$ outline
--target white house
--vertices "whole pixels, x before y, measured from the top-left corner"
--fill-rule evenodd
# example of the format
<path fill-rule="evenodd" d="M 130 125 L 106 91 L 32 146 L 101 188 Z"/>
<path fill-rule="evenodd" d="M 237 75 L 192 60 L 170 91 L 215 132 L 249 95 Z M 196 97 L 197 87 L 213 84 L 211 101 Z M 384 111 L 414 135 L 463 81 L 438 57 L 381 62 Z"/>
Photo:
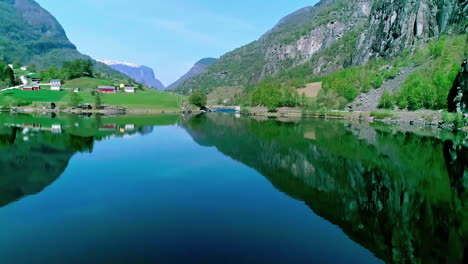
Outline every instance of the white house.
<path fill-rule="evenodd" d="M 26 66 L 22 66 L 21 69 L 23 71 L 25 71 L 29 68 Z"/>
<path fill-rule="evenodd" d="M 127 93 L 135 93 L 135 89 L 136 89 L 135 87 L 127 86 L 125 86 L 124 91 Z"/>
<path fill-rule="evenodd" d="M 51 90 L 60 91 L 61 89 L 61 80 L 59 79 L 53 79 L 50 81 L 51 89 Z"/>
<path fill-rule="evenodd" d="M 55 134 L 59 134 L 62 133 L 61 125 L 59 124 L 55 124 L 57 125 L 52 125 L 51 128 L 51 132 Z"/>

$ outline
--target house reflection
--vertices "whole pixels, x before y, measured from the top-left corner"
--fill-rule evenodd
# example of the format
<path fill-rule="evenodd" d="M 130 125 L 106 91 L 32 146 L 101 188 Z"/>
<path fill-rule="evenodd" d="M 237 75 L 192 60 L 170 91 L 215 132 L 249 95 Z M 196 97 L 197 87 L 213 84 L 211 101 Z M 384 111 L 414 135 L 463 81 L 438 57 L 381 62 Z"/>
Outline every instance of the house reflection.
<path fill-rule="evenodd" d="M 139 118 L 117 117 L 62 115 L 45 116 L 41 115 L 27 115 L 23 114 L 13 115 L 0 113 L 0 207 L 7 205 L 29 195 L 39 193 L 58 178 L 67 167 L 72 156 L 79 152 L 92 153 L 95 143 L 113 137 L 123 137 L 131 135 L 145 135 L 152 132 L 155 126 L 162 125 L 172 125 L 177 122 L 178 116 L 153 117 L 151 125 L 135 125 Z M 114 120 L 109 123 L 109 119 Z"/>

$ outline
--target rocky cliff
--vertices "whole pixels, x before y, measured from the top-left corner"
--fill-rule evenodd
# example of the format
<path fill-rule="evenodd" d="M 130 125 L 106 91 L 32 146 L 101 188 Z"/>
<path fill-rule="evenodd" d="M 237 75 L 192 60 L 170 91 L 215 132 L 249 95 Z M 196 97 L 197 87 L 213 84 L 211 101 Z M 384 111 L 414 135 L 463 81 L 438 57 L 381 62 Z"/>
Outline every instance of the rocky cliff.
<path fill-rule="evenodd" d="M 138 82 L 148 87 L 164 91 L 165 87 L 160 80 L 156 79 L 153 69 L 149 67 L 132 63 L 125 62 L 105 61 L 99 61 L 122 73 L 133 79 Z"/>
<path fill-rule="evenodd" d="M 206 72 L 206 69 L 217 61 L 217 59 L 213 58 L 205 58 L 200 60 L 185 74 L 172 84 L 167 87 L 167 90 L 172 90 L 176 89 L 186 81 L 190 79 L 200 75 Z"/>
<path fill-rule="evenodd" d="M 209 91 L 218 86 L 244 86 L 300 65 L 308 64 L 303 70 L 312 76 L 328 74 L 344 68 L 364 64 L 374 57 L 393 58 L 407 50 L 412 51 L 420 43 L 437 38 L 444 34 L 464 34 L 468 13 L 467 1 L 451 0 L 419 0 L 405 1 L 383 0 L 323 0 L 314 6 L 302 9 L 286 17 L 258 40 L 222 56 L 219 61 L 210 67 L 206 73 L 187 81 L 176 90 L 186 92 L 191 89 L 199 89 Z"/>
<path fill-rule="evenodd" d="M 458 34 L 465 31 L 466 16 L 468 15 L 468 10 L 467 1 L 459 0 L 430 0 L 408 1 L 387 1 L 374 1 L 371 14 L 369 20 L 369 24 L 366 28 L 360 35 L 358 44 L 356 48 L 357 53 L 353 60 L 354 64 L 361 64 L 376 56 L 387 57 L 394 57 L 399 55 L 406 49 L 413 49 L 418 42 L 439 38 L 443 34 Z"/>

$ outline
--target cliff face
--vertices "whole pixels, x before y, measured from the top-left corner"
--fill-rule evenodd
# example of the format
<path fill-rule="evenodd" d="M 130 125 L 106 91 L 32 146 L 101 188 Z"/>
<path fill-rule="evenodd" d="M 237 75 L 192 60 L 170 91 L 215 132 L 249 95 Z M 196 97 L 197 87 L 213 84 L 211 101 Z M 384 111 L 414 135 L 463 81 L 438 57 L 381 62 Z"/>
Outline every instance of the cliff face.
<path fill-rule="evenodd" d="M 356 49 L 358 54 L 354 59 L 354 64 L 361 64 L 376 56 L 389 57 L 394 57 L 398 55 L 407 48 L 414 48 L 416 43 L 432 39 L 436 39 L 445 34 L 454 34 L 463 33 L 467 14 L 467 1 L 449 0 L 430 0 L 408 1 L 400 1 L 386 0 L 374 5 L 372 13 L 369 20 L 369 25 L 365 31 L 361 33 L 358 45 Z"/>
<path fill-rule="evenodd" d="M 217 59 L 213 58 L 204 58 L 196 63 L 190 70 L 175 82 L 167 87 L 167 90 L 173 90 L 177 88 L 181 85 L 186 81 L 190 79 L 200 75 L 206 72 L 206 69 L 217 61 Z"/>
<path fill-rule="evenodd" d="M 191 89 L 199 89 L 209 91 L 218 86 L 245 86 L 293 67 L 307 63 L 310 65 L 310 74 L 319 75 L 329 74 L 346 67 L 362 65 L 374 57 L 378 56 L 390 59 L 401 54 L 405 50 L 413 50 L 420 43 L 437 38 L 445 34 L 464 34 L 468 13 L 467 1 L 451 0 L 416 0 L 406 1 L 384 0 L 324 0 L 313 7 L 306 7 L 286 17 L 257 41 L 226 54 L 204 74 L 187 81 L 177 89 L 183 93 Z"/>
<path fill-rule="evenodd" d="M 148 87 L 164 91 L 165 87 L 160 80 L 156 79 L 153 69 L 147 66 L 124 62 L 100 61 L 101 62 L 122 73 L 142 84 Z"/>

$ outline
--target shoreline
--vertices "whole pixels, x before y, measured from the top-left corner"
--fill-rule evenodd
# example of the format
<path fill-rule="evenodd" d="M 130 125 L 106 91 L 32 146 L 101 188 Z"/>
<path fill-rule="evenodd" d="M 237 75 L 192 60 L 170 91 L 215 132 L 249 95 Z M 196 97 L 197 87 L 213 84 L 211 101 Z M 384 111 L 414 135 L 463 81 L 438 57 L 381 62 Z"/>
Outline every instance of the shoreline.
<path fill-rule="evenodd" d="M 285 108 L 279 109 L 275 112 L 270 112 L 265 108 L 251 108 L 253 109 L 243 110 L 240 114 L 245 116 L 271 118 L 310 118 L 333 119 L 363 121 L 371 123 L 378 122 L 397 125 L 408 126 L 436 127 L 447 130 L 460 130 L 468 133 L 468 126 L 465 126 L 456 128 L 453 123 L 447 122 L 443 120 L 443 112 L 430 110 L 410 111 L 395 111 L 381 110 L 372 112 L 362 111 L 357 112 L 341 111 L 329 111 L 307 110 Z M 192 110 L 188 113 L 182 109 L 128 109 L 116 107 L 114 108 L 97 110 L 77 109 L 48 109 L 25 107 L 16 107 L 14 108 L 8 108 L 0 109 L 0 112 L 21 113 L 55 113 L 84 114 L 121 115 L 130 115 L 134 114 L 139 115 L 174 114 L 183 114 L 196 115 L 206 113 L 205 111 L 199 110 Z"/>
<path fill-rule="evenodd" d="M 455 127 L 454 122 L 450 122 L 444 121 L 444 112 L 442 111 L 425 110 L 413 111 L 395 111 L 381 110 L 372 112 L 362 111 L 357 112 L 341 111 L 320 111 L 291 109 L 280 109 L 276 112 L 269 112 L 265 109 L 256 109 L 252 111 L 251 110 L 243 111 L 242 115 L 263 117 L 270 118 L 286 118 L 290 117 L 297 118 L 310 118 L 333 119 L 363 121 L 372 123 L 377 122 L 396 125 L 409 126 L 436 127 L 447 130 L 460 130 L 468 133 L 468 126 Z"/>

